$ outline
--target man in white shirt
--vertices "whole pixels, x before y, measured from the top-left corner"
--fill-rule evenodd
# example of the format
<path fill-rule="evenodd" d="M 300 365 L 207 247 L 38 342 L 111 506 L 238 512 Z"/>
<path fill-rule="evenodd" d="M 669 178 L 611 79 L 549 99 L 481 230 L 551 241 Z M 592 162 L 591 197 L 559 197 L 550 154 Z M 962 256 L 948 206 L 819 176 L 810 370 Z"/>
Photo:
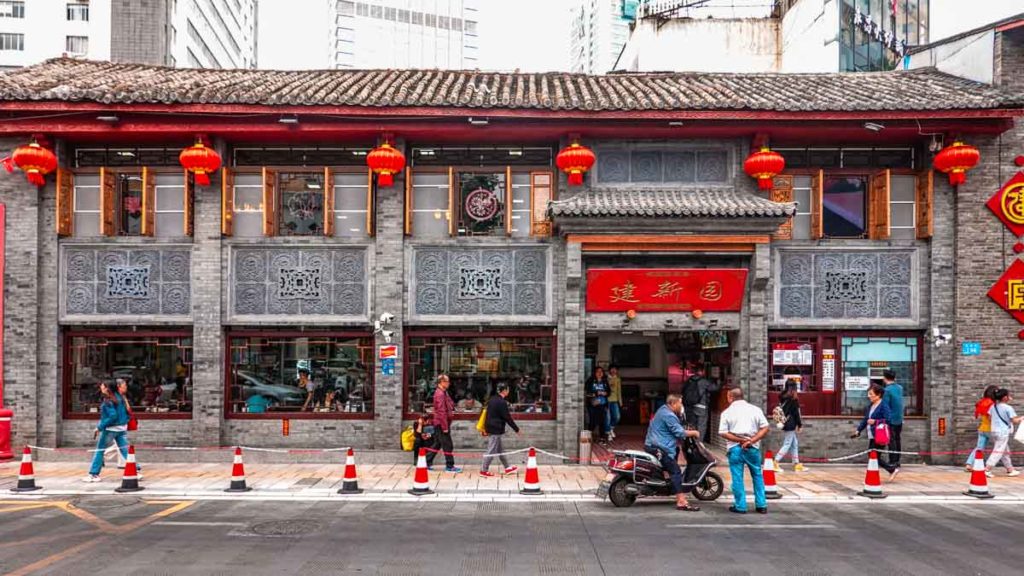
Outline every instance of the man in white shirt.
<path fill-rule="evenodd" d="M 728 509 L 732 512 L 745 515 L 747 511 L 746 495 L 743 480 L 744 466 L 750 469 L 754 491 L 756 512 L 763 514 L 767 514 L 767 505 L 762 472 L 762 457 L 759 449 L 760 441 L 769 431 L 769 424 L 762 409 L 743 400 L 743 392 L 739 387 L 728 390 L 729 407 L 722 413 L 720 420 L 719 434 L 726 440 L 731 479 L 731 488 L 734 498 L 734 505 Z"/>

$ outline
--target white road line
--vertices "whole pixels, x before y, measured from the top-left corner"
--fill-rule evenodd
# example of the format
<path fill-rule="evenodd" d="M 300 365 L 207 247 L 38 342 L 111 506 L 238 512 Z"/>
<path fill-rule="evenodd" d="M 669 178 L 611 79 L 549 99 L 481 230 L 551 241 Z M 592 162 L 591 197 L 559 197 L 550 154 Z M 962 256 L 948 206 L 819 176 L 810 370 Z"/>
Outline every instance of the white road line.
<path fill-rule="evenodd" d="M 234 527 L 247 525 L 245 523 L 235 522 L 217 522 L 185 521 L 159 521 L 151 524 L 152 525 L 165 526 L 190 526 L 194 527 L 199 526 L 230 526 Z"/>
<path fill-rule="evenodd" d="M 838 526 L 830 524 L 671 524 L 665 526 L 668 528 L 689 528 L 712 529 L 806 529 L 834 529 Z"/>

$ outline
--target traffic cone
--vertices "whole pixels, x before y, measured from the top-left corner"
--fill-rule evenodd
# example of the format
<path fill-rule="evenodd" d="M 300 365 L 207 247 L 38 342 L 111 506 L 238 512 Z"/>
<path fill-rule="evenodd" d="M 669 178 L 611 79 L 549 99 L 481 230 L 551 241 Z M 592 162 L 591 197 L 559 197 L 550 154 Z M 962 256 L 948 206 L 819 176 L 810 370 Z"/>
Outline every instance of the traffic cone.
<path fill-rule="evenodd" d="M 984 453 L 980 450 L 976 450 L 970 481 L 969 490 L 962 493 L 963 494 L 981 499 L 990 499 L 995 497 L 989 492 L 989 488 L 987 482 L 986 469 L 984 459 Z"/>
<path fill-rule="evenodd" d="M 230 484 L 229 488 L 224 492 L 248 492 L 253 488 L 247 487 L 246 482 L 241 448 L 237 446 L 234 455 L 231 478 Z"/>
<path fill-rule="evenodd" d="M 12 492 L 27 492 L 41 489 L 42 487 L 35 484 L 31 449 L 27 446 L 24 447 L 23 456 L 19 473 L 17 486 L 9 490 Z"/>
<path fill-rule="evenodd" d="M 135 492 L 145 489 L 139 485 L 134 446 L 129 444 L 128 449 L 128 456 L 125 467 L 121 486 L 114 491 L 120 493 Z"/>
<path fill-rule="evenodd" d="M 344 474 L 342 488 L 338 490 L 338 494 L 359 494 L 364 491 L 358 487 L 358 482 L 354 454 L 353 448 L 349 448 L 347 454 Z"/>
<path fill-rule="evenodd" d="M 408 491 L 412 495 L 420 496 L 434 493 L 430 488 L 429 478 L 426 461 L 426 448 L 420 448 L 413 480 L 413 488 Z"/>
<path fill-rule="evenodd" d="M 765 494 L 767 499 L 779 499 L 783 497 L 778 491 L 775 474 L 775 465 L 772 451 L 766 451 L 762 469 Z"/>
<path fill-rule="evenodd" d="M 869 459 L 866 471 L 865 481 L 863 491 L 859 494 L 873 499 L 879 499 L 887 497 L 882 491 L 877 452 L 873 450 L 869 454 Z"/>
<path fill-rule="evenodd" d="M 539 472 L 538 472 L 535 449 L 531 447 L 528 453 L 527 465 L 523 487 L 519 493 L 526 495 L 539 495 L 544 494 L 540 488 Z"/>

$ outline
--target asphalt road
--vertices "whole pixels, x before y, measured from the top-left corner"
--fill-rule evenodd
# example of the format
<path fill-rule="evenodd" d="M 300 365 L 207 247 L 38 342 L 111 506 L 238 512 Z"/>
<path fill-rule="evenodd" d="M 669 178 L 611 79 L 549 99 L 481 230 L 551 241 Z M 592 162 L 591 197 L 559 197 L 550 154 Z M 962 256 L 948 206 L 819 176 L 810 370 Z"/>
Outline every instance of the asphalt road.
<path fill-rule="evenodd" d="M 1020 574 L 1024 564 L 1024 506 L 982 502 L 971 505 L 861 503 L 839 505 L 774 503 L 768 516 L 728 514 L 724 500 L 708 505 L 699 513 L 676 512 L 668 502 L 642 502 L 627 511 L 596 503 L 549 502 L 527 503 L 443 503 L 225 501 L 157 502 L 126 495 L 82 498 L 74 501 L 14 501 L 0 497 L 0 573 L 137 575 L 236 574 L 490 575 L 513 574 L 573 575 L 744 574 L 820 575 L 835 574 Z"/>

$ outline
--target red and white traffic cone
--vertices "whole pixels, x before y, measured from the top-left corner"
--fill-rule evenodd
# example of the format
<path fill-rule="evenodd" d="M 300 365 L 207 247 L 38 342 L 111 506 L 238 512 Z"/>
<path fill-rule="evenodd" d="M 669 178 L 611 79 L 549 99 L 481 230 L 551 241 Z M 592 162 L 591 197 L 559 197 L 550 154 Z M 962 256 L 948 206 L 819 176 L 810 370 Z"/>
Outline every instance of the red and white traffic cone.
<path fill-rule="evenodd" d="M 18 477 L 18 482 L 16 487 L 10 489 L 11 492 L 28 492 L 41 489 L 42 487 L 35 484 L 31 449 L 27 446 L 24 447 L 23 455 Z"/>
<path fill-rule="evenodd" d="M 523 486 L 520 493 L 526 495 L 540 495 L 544 493 L 541 490 L 535 449 L 531 447 L 528 453 L 527 466 Z"/>
<path fill-rule="evenodd" d="M 783 497 L 779 492 L 776 482 L 775 471 L 775 463 L 772 451 L 766 451 L 762 468 L 763 481 L 764 485 L 765 495 L 767 499 L 779 499 Z"/>
<path fill-rule="evenodd" d="M 413 488 L 408 491 L 412 495 L 420 496 L 434 493 L 430 487 L 429 477 L 426 460 L 426 448 L 421 448 L 419 452 L 413 482 Z"/>
<path fill-rule="evenodd" d="M 980 499 L 988 499 L 995 498 L 993 494 L 989 492 L 987 481 L 986 469 L 983 451 L 977 450 L 975 454 L 970 481 L 969 490 L 962 493 Z"/>
<path fill-rule="evenodd" d="M 134 446 L 129 444 L 128 453 L 121 486 L 115 489 L 115 492 L 121 493 L 136 492 L 145 489 L 139 485 L 138 473 L 136 463 Z"/>
<path fill-rule="evenodd" d="M 359 494 L 364 491 L 358 487 L 358 483 L 356 467 L 353 448 L 349 448 L 347 454 L 342 487 L 338 490 L 338 494 Z"/>
<path fill-rule="evenodd" d="M 231 479 L 229 488 L 224 492 L 247 492 L 253 488 L 247 487 L 241 448 L 236 446 L 233 462 Z"/>
<path fill-rule="evenodd" d="M 883 493 L 879 471 L 878 456 L 876 451 L 872 450 L 869 454 L 869 459 L 866 472 L 864 487 L 860 494 L 866 497 L 876 499 L 885 498 L 887 495 Z"/>

